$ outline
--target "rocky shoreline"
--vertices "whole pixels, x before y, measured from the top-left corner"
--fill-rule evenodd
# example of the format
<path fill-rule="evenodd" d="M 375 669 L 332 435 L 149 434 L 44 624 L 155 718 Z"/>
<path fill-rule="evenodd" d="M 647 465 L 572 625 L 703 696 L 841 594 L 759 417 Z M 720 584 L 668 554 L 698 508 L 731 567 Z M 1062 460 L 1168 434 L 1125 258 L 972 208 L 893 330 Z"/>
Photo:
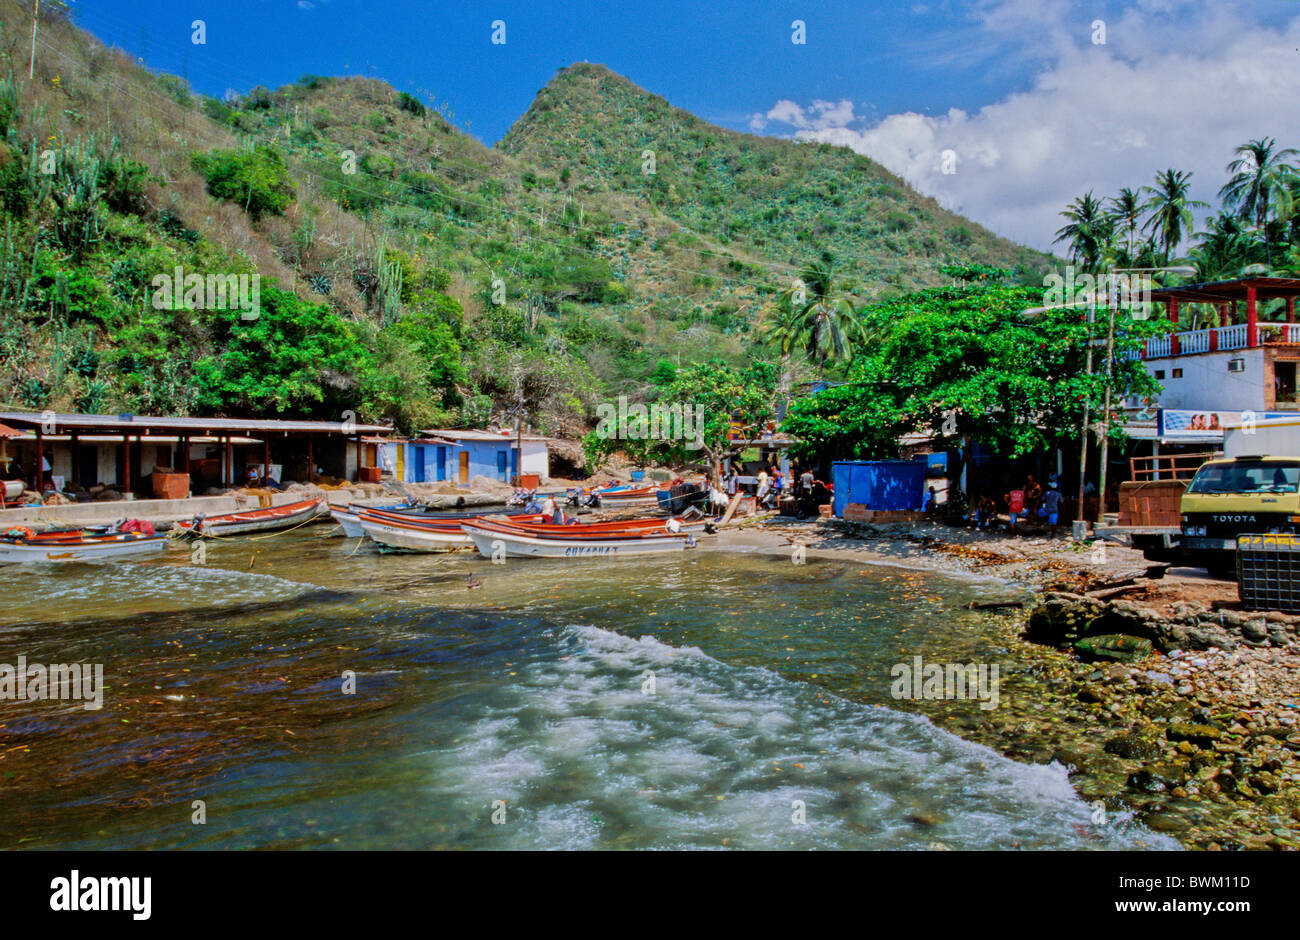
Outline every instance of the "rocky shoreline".
<path fill-rule="evenodd" d="M 828 520 L 810 524 L 768 519 L 749 537 L 775 551 L 777 544 L 804 546 L 809 558 L 838 558 L 994 576 L 1032 591 L 1023 609 L 1001 608 L 989 612 L 1005 634 L 1008 653 L 1002 706 L 993 713 L 955 715 L 937 708 L 919 707 L 953 733 L 992 747 L 1012 758 L 1066 766 L 1075 789 L 1110 816 L 1130 814 L 1194 850 L 1300 850 L 1300 616 L 1244 611 L 1236 601 L 1235 585 L 1165 572 L 1124 547 L 1085 545 L 1062 539 L 992 535 L 931 524 L 875 525 Z"/>

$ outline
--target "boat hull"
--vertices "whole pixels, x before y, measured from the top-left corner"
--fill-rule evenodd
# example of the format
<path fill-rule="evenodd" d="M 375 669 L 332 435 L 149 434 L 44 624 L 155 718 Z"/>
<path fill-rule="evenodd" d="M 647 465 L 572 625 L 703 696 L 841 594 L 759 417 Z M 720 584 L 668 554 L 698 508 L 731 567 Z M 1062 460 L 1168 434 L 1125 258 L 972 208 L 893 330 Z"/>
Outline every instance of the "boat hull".
<path fill-rule="evenodd" d="M 472 542 L 466 534 L 458 528 L 435 529 L 430 527 L 406 525 L 367 516 L 359 519 L 362 534 L 369 537 L 382 547 L 392 550 L 414 552 L 443 552 L 472 546 Z"/>
<path fill-rule="evenodd" d="M 162 552 L 168 539 L 164 536 L 147 536 L 133 539 L 116 539 L 56 540 L 25 542 L 0 542 L 0 563 L 51 562 L 83 562 L 106 561 L 143 556 Z"/>
<path fill-rule="evenodd" d="M 175 523 L 176 530 L 183 534 L 222 537 L 289 528 L 309 521 L 324 511 L 322 500 L 309 500 L 283 506 L 227 514 L 204 519 L 196 532 L 191 521 Z"/>
<path fill-rule="evenodd" d="M 687 547 L 687 537 L 683 535 L 665 535 L 626 537 L 590 537 L 584 538 L 542 537 L 526 532 L 476 526 L 472 524 L 461 524 L 463 529 L 483 557 L 528 558 L 538 557 L 549 558 L 619 557 L 680 551 Z"/>

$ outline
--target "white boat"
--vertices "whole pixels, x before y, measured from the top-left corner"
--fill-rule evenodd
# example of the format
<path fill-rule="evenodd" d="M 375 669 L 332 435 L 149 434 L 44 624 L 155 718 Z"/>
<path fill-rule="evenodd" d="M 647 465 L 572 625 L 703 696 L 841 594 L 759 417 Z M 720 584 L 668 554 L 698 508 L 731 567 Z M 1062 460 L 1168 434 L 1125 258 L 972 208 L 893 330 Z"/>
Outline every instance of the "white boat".
<path fill-rule="evenodd" d="M 685 533 L 674 534 L 589 536 L 557 534 L 544 536 L 520 529 L 488 522 L 465 522 L 461 527 L 484 557 L 526 558 L 535 557 L 557 557 L 568 558 L 626 556 L 679 551 L 694 545 L 693 537 Z"/>
<path fill-rule="evenodd" d="M 147 536 L 134 533 L 116 533 L 105 535 L 93 535 L 75 532 L 56 536 L 38 536 L 28 539 L 0 539 L 0 563 L 49 562 L 86 562 L 110 560 L 162 552 L 167 542 L 166 536 L 160 535 Z"/>
<path fill-rule="evenodd" d="M 363 535 L 368 536 L 382 547 L 395 550 L 419 552 L 439 552 L 469 547 L 473 544 L 470 538 L 456 526 L 432 527 L 428 525 L 410 524 L 362 513 L 357 519 Z"/>
<path fill-rule="evenodd" d="M 330 515 L 341 527 L 346 538 L 360 538 L 366 535 L 357 512 L 352 511 L 351 507 L 345 508 L 331 506 Z"/>

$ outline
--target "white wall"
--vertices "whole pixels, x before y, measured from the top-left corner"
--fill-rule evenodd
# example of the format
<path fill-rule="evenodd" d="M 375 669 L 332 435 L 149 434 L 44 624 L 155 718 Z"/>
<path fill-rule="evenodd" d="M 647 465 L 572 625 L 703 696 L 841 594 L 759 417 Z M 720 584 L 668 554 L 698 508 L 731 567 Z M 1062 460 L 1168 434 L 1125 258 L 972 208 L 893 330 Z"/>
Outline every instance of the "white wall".
<path fill-rule="evenodd" d="M 1238 411 L 1264 411 L 1266 407 L 1265 392 L 1264 349 L 1257 348 L 1146 360 L 1145 365 L 1153 377 L 1157 371 L 1164 371 L 1164 379 L 1158 379 L 1164 390 L 1159 399 L 1160 406 L 1171 409 Z M 1243 372 L 1228 372 L 1228 362 L 1233 359 L 1243 359 L 1245 368 Z M 1177 379 L 1173 376 L 1173 369 L 1183 369 L 1183 375 Z"/>
<path fill-rule="evenodd" d="M 1246 454 L 1277 456 L 1300 456 L 1300 425 L 1290 425 L 1275 427 L 1269 427 L 1262 423 L 1250 430 L 1231 428 L 1224 429 L 1224 453 L 1228 458 Z"/>
<path fill-rule="evenodd" d="M 520 474 L 537 474 L 542 477 L 549 477 L 548 447 L 545 441 L 531 441 L 526 439 L 521 442 L 520 469 Z"/>

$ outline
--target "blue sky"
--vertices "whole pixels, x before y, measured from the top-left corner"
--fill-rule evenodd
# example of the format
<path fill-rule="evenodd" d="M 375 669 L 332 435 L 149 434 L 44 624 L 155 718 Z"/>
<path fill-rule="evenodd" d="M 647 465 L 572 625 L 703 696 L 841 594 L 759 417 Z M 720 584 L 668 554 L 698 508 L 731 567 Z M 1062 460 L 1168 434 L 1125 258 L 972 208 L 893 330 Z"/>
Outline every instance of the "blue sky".
<path fill-rule="evenodd" d="M 177 4 L 174 0 L 79 0 L 75 20 L 105 42 L 128 50 L 154 69 L 185 75 L 197 90 L 214 95 L 292 82 L 304 73 L 370 75 L 451 110 L 456 124 L 490 145 L 499 139 L 558 68 L 582 60 L 602 63 L 678 106 L 731 129 L 845 144 L 878 160 L 942 203 L 1016 239 L 1047 248 L 1060 206 L 1088 189 L 1108 194 L 1120 185 L 1140 186 L 1166 165 L 1194 170 L 1202 199 L 1212 195 L 1233 146 L 1265 133 L 1299 148 L 1300 5 L 1293 0 L 1225 4 L 1208 0 L 988 0 L 875 3 L 859 0 L 549 3 L 542 0 L 462 4 L 405 0 L 274 0 Z M 206 21 L 206 45 L 191 43 L 191 21 Z M 494 20 L 506 22 L 506 44 L 490 43 Z M 957 155 L 957 173 L 940 172 L 944 151 Z M 794 20 L 806 23 L 806 44 L 791 42 Z M 1262 74 L 1242 76 L 1243 57 Z M 1097 20 L 1105 23 L 1105 42 L 1097 43 Z"/>

